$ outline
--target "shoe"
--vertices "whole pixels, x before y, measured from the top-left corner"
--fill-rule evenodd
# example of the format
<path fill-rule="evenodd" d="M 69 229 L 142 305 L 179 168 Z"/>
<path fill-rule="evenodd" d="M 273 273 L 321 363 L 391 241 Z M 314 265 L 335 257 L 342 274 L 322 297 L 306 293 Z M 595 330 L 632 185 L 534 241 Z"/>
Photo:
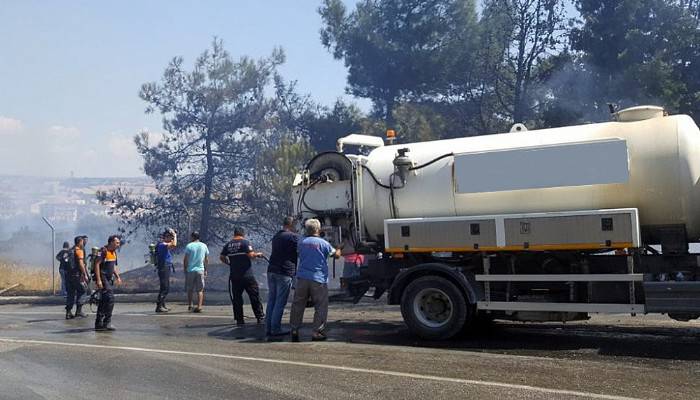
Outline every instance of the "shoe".
<path fill-rule="evenodd" d="M 257 323 L 258 325 L 263 324 L 265 320 L 264 321 L 264 317 L 262 318 L 257 318 Z"/>
<path fill-rule="evenodd" d="M 105 329 L 104 325 L 95 325 L 95 331 L 105 331 Z"/>
<path fill-rule="evenodd" d="M 77 309 L 74 317 L 77 318 L 86 318 L 87 316 L 86 314 L 82 312 L 82 307 L 78 307 Z"/>
<path fill-rule="evenodd" d="M 245 321 L 237 321 L 234 323 L 238 326 L 242 326 L 245 325 Z"/>
<path fill-rule="evenodd" d="M 74 319 L 75 317 L 70 311 L 66 311 L 65 318 L 67 320 Z"/>
<path fill-rule="evenodd" d="M 315 332 L 317 333 L 314 333 L 311 339 L 313 341 L 323 341 L 327 340 L 327 336 L 324 334 L 320 332 Z"/>
<path fill-rule="evenodd" d="M 193 307 L 190 305 L 189 307 L 188 305 L 188 310 L 189 312 L 193 311 Z"/>
<path fill-rule="evenodd" d="M 161 306 L 162 309 L 166 312 L 170 311 L 171 310 L 167 307 L 166 306 L 164 302 Z"/>
<path fill-rule="evenodd" d="M 102 330 L 112 332 L 117 330 L 109 323 L 105 325 Z"/>
<path fill-rule="evenodd" d="M 202 309 L 198 307 L 195 308 L 191 311 L 194 313 L 201 313 L 202 311 Z"/>
<path fill-rule="evenodd" d="M 169 311 L 164 308 L 160 307 L 156 307 L 156 308 L 155 312 L 158 313 L 166 313 Z"/>
<path fill-rule="evenodd" d="M 269 342 L 280 342 L 284 340 L 284 337 L 279 335 L 269 335 L 266 337 L 266 341 Z"/>
<path fill-rule="evenodd" d="M 300 342 L 299 334 L 298 331 L 291 331 L 291 341 L 294 342 Z"/>
<path fill-rule="evenodd" d="M 269 333 L 268 336 L 285 336 L 290 334 L 292 332 L 287 330 L 288 331 L 282 331 L 275 333 Z"/>

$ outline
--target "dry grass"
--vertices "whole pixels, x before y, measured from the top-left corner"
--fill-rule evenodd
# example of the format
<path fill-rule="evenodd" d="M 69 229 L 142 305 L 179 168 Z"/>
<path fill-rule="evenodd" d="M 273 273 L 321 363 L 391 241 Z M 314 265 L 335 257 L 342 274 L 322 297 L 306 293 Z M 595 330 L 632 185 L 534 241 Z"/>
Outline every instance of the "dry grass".
<path fill-rule="evenodd" d="M 51 291 L 52 278 L 51 273 L 47 270 L 39 270 L 34 268 L 11 263 L 7 263 L 0 261 L 0 290 L 4 289 L 17 283 L 22 285 L 3 294 L 4 295 L 12 295 L 32 293 L 47 293 Z M 56 277 L 56 284 L 58 289 L 60 283 L 60 277 L 57 272 Z"/>

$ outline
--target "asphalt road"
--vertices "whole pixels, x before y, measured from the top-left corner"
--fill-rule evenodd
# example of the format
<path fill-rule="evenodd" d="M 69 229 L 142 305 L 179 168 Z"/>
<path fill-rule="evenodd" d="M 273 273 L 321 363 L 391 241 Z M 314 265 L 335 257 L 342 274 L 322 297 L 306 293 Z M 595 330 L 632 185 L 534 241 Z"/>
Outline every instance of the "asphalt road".
<path fill-rule="evenodd" d="M 553 324 L 497 323 L 484 330 L 447 342 L 434 343 L 418 340 L 407 332 L 396 307 L 366 303 L 358 305 L 333 305 L 330 312 L 330 338 L 328 342 L 309 342 L 309 331 L 302 331 L 302 343 L 264 342 L 263 328 L 253 323 L 241 328 L 233 326 L 229 307 L 208 306 L 203 314 L 189 314 L 177 303 L 173 314 L 155 315 L 152 304 L 116 304 L 114 322 L 116 333 L 97 333 L 91 329 L 94 319 L 64 321 L 61 306 L 0 305 L 0 399 L 216 399 L 369 399 L 380 398 L 405 399 L 700 399 L 700 322 L 679 323 L 660 316 L 649 317 L 602 316 L 583 323 Z"/>

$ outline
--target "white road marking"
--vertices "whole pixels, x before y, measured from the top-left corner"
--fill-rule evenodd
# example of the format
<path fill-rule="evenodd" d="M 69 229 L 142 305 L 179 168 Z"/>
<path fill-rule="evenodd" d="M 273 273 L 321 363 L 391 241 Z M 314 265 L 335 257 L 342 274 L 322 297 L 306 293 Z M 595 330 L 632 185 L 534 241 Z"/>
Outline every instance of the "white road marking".
<path fill-rule="evenodd" d="M 133 347 L 90 344 L 8 338 L 0 338 L 0 342 L 8 343 L 88 348 L 117 350 L 148 353 L 195 356 L 265 363 L 331 370 L 360 373 L 443 382 L 490 387 L 494 388 L 513 389 L 549 394 L 574 396 L 605 400 L 641 400 L 636 398 L 579 391 L 547 388 L 534 386 L 488 381 L 454 378 L 421 374 L 343 366 L 274 359 L 211 353 L 205 353 Z"/>

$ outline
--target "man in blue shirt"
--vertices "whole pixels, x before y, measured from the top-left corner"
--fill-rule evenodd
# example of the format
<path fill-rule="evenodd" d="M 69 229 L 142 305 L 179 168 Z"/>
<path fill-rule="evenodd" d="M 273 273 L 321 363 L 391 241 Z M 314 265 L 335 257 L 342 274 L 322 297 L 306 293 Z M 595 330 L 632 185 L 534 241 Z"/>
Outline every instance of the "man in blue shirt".
<path fill-rule="evenodd" d="M 201 242 L 199 232 L 195 231 L 191 233 L 191 242 L 186 246 L 183 264 L 186 280 L 186 285 L 188 301 L 188 311 L 192 311 L 199 314 L 202 310 L 204 295 L 204 282 L 206 275 L 206 271 L 208 260 L 209 251 L 207 245 Z M 192 308 L 193 294 L 195 291 L 197 294 L 197 305 L 194 309 Z"/>
<path fill-rule="evenodd" d="M 303 320 L 303 316 L 307 301 L 310 297 L 314 305 L 313 333 L 312 340 L 317 341 L 326 340 L 325 330 L 326 326 L 328 309 L 328 266 L 327 261 L 328 257 L 340 258 L 340 249 L 334 249 L 330 243 L 319 237 L 321 225 L 318 219 L 310 219 L 305 222 L 305 229 L 307 237 L 300 241 L 298 248 L 299 261 L 296 276 L 297 280 L 290 318 L 292 341 L 299 342 L 299 329 Z"/>
<path fill-rule="evenodd" d="M 173 261 L 171 251 L 173 249 L 177 246 L 177 235 L 174 229 L 168 228 L 163 233 L 159 242 L 156 246 L 156 253 L 157 269 L 160 286 L 159 292 L 157 300 L 156 313 L 162 313 L 170 311 L 165 304 L 165 300 L 169 292 L 170 272 L 173 268 Z"/>

